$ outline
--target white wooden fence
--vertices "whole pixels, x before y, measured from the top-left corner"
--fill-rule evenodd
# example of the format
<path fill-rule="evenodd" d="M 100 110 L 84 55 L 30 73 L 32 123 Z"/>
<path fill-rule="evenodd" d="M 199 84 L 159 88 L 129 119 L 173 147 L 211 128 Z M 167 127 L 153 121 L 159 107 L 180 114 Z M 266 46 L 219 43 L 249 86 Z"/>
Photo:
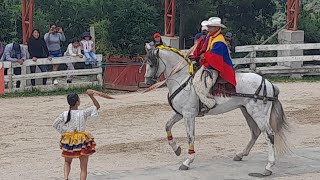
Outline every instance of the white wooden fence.
<path fill-rule="evenodd" d="M 41 90 L 51 90 L 61 88 L 77 87 L 93 85 L 103 85 L 102 72 L 101 63 L 102 59 L 102 55 L 97 55 L 98 61 L 98 66 L 94 68 L 90 69 L 63 70 L 57 71 L 48 72 L 28 73 L 27 75 L 27 69 L 31 66 L 45 65 L 62 64 L 70 63 L 85 62 L 84 58 L 66 56 L 62 57 L 54 58 L 50 60 L 46 58 L 42 59 L 39 59 L 35 62 L 31 60 L 27 60 L 21 65 L 15 62 L 13 63 L 6 61 L 3 62 L 4 68 L 7 69 L 7 75 L 4 77 L 5 83 L 7 86 L 5 91 L 8 92 L 30 90 L 32 85 L 27 86 L 27 80 L 44 78 L 48 78 L 48 82 L 53 78 L 62 77 L 66 77 L 70 75 L 75 76 L 87 76 L 87 80 L 83 80 L 80 82 L 74 82 L 70 84 L 64 83 L 60 83 L 57 85 L 40 85 L 33 87 Z M 14 68 L 21 67 L 21 75 L 14 75 Z M 14 82 L 21 81 L 21 85 L 19 89 L 15 88 Z"/>
<path fill-rule="evenodd" d="M 240 69 L 237 71 L 246 72 L 256 72 L 260 74 L 267 75 L 291 75 L 295 74 L 304 75 L 320 75 L 320 65 L 310 65 L 306 66 L 301 62 L 312 61 L 320 61 L 320 55 L 309 55 L 277 57 L 257 57 L 257 52 L 275 51 L 279 52 L 280 51 L 285 51 L 291 52 L 298 51 L 309 50 L 320 49 L 320 43 L 314 43 L 312 44 L 288 44 L 278 45 L 280 44 L 274 45 L 258 45 L 240 46 L 236 47 L 236 53 L 250 53 L 250 56 L 246 58 L 233 59 L 233 63 L 236 65 L 246 64 L 250 64 L 250 68 L 246 68 Z M 257 64 L 266 64 L 266 66 L 261 67 L 257 67 Z M 277 63 L 277 66 L 270 66 L 270 63 Z M 289 65 L 292 64 L 297 63 L 294 65 Z"/>

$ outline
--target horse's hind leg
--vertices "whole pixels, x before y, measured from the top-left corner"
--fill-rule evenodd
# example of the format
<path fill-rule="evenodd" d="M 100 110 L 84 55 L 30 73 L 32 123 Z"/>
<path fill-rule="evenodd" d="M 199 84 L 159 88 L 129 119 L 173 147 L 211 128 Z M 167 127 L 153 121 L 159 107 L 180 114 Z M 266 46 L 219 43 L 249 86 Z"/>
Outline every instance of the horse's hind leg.
<path fill-rule="evenodd" d="M 256 141 L 260 135 L 261 134 L 261 130 L 259 128 L 256 123 L 251 116 L 247 111 L 245 107 L 242 107 L 240 108 L 246 120 L 251 132 L 251 138 L 249 142 L 243 151 L 243 152 L 236 154 L 236 155 L 233 160 L 236 161 L 240 161 L 242 160 L 244 156 L 248 156 L 250 152 Z"/>
<path fill-rule="evenodd" d="M 263 174 L 264 176 L 268 176 L 272 174 L 272 169 L 271 169 L 275 164 L 275 157 L 274 140 L 274 134 L 272 130 L 271 131 L 271 127 L 268 132 L 267 130 L 264 134 L 265 134 L 265 138 L 267 142 L 268 146 L 268 162 L 266 166 L 265 171 Z"/>
<path fill-rule="evenodd" d="M 175 115 L 171 117 L 169 121 L 166 123 L 166 127 L 165 128 L 167 133 L 167 137 L 169 144 L 172 148 L 176 155 L 179 156 L 181 155 L 181 147 L 177 145 L 175 141 L 174 142 L 173 137 L 171 131 L 171 130 L 174 124 L 175 124 L 180 121 L 183 117 L 181 115 L 177 114 L 175 114 Z"/>
<path fill-rule="evenodd" d="M 270 119 L 270 116 L 271 108 L 272 107 L 263 105 L 259 108 L 258 104 L 257 106 L 246 107 L 249 113 L 256 123 L 261 131 L 264 133 L 268 146 L 268 162 L 263 173 L 249 173 L 250 176 L 258 177 L 262 177 L 269 176 L 272 174 L 272 166 L 274 166 L 275 162 L 275 158 L 274 139 L 274 133 L 269 123 Z M 248 108 L 250 108 L 252 109 L 248 109 Z"/>
<path fill-rule="evenodd" d="M 275 164 L 275 157 L 274 140 L 274 136 L 272 131 L 271 128 L 270 129 L 265 132 L 264 131 L 265 138 L 267 142 L 268 146 L 268 162 L 263 173 L 249 173 L 249 176 L 258 177 L 264 177 L 272 175 L 272 169 L 271 169 Z"/>

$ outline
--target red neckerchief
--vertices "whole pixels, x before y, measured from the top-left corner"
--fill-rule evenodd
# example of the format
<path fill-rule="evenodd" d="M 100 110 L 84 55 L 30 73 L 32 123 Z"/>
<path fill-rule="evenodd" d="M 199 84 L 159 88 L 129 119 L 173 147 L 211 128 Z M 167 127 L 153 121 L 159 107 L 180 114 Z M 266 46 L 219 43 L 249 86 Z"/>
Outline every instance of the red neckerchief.
<path fill-rule="evenodd" d="M 205 44 L 204 45 L 201 50 L 202 53 L 205 53 L 207 51 L 209 44 L 210 39 L 213 38 L 214 38 L 220 35 L 221 34 L 221 30 L 220 30 L 214 34 L 209 34 L 206 38 Z"/>

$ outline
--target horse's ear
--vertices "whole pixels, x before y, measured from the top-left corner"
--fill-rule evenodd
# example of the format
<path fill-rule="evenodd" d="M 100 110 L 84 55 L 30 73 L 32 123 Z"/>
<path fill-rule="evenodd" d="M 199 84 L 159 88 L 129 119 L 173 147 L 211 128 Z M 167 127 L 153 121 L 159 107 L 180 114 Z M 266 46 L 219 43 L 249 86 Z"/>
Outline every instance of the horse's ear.
<path fill-rule="evenodd" d="M 148 43 L 145 44 L 145 48 L 148 52 L 148 50 L 151 50 L 151 45 Z"/>

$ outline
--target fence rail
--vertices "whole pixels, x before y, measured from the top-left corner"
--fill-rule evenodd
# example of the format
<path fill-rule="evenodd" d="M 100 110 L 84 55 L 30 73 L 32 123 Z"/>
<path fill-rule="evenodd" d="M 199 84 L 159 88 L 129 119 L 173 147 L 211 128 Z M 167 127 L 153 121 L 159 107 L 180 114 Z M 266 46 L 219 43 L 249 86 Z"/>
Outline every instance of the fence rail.
<path fill-rule="evenodd" d="M 239 58 L 233 59 L 234 64 L 238 65 L 249 64 L 251 68 L 241 68 L 237 71 L 246 72 L 257 72 L 261 74 L 282 75 L 291 75 L 295 74 L 304 75 L 320 75 L 320 66 L 312 65 L 313 66 L 307 65 L 309 66 L 304 65 L 303 62 L 314 61 L 320 61 L 320 55 L 303 55 L 303 50 L 313 50 L 320 49 L 320 43 L 311 43 L 309 44 L 300 44 L 264 45 L 260 45 L 240 46 L 236 47 L 236 53 L 249 53 L 250 56 L 245 58 Z M 277 51 L 278 53 L 277 57 L 257 57 L 257 52 L 266 52 L 269 51 Z M 270 62 L 272 64 L 276 63 L 277 65 L 270 66 Z M 279 52 L 286 52 L 287 56 L 284 54 Z M 256 67 L 258 63 L 261 67 Z M 295 55 L 289 55 L 291 54 L 297 54 Z"/>
<path fill-rule="evenodd" d="M 35 62 L 31 60 L 27 60 L 21 65 L 16 62 L 12 62 L 4 61 L 3 64 L 5 69 L 7 69 L 7 75 L 4 76 L 4 80 L 7 85 L 6 92 L 21 91 L 26 90 L 31 88 L 27 85 L 27 81 L 33 79 L 46 78 L 50 79 L 51 78 L 73 76 L 85 76 L 90 77 L 89 80 L 85 80 L 80 82 L 75 82 L 71 84 L 48 85 L 44 86 L 38 85 L 33 88 L 38 88 L 44 90 L 48 89 L 49 90 L 58 88 L 77 87 L 87 85 L 103 85 L 102 72 L 101 63 L 102 59 L 102 55 L 97 55 L 97 62 L 98 66 L 91 69 L 82 69 L 68 70 L 64 70 L 49 72 L 43 72 L 29 73 L 30 66 L 35 66 L 44 65 L 51 66 L 49 65 L 59 64 L 74 63 L 85 62 L 84 58 L 75 57 L 67 56 L 54 58 L 50 60 L 46 58 L 39 59 Z M 21 68 L 21 75 L 14 75 L 14 69 L 19 67 Z M 20 88 L 14 88 L 14 82 L 21 81 L 21 84 Z"/>

